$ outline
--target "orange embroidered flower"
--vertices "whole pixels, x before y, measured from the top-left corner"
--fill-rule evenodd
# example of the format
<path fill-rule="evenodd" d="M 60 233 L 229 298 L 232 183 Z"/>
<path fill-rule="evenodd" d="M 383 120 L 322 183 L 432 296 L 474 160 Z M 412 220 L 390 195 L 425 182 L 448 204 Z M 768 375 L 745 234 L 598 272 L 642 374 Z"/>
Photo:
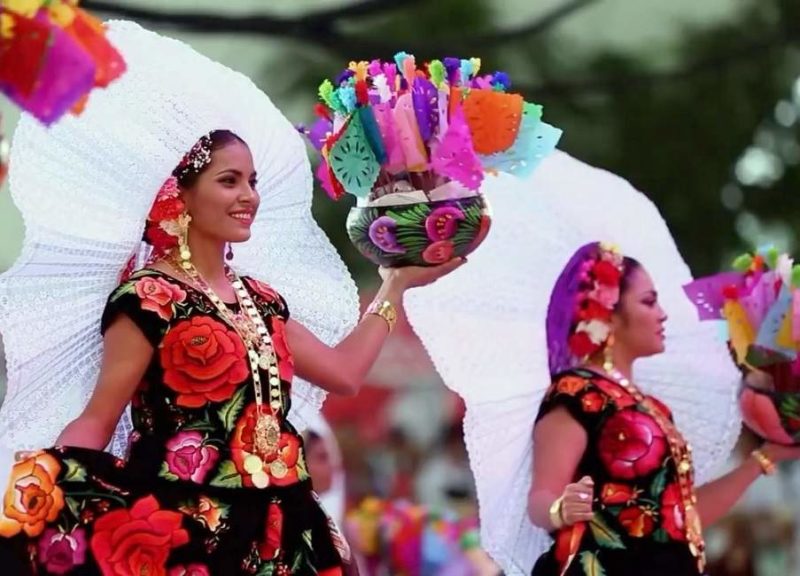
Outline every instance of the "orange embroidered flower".
<path fill-rule="evenodd" d="M 609 482 L 602 487 L 600 499 L 604 505 L 625 504 L 635 500 L 640 491 L 629 485 L 611 482 Z"/>
<path fill-rule="evenodd" d="M 605 407 L 606 403 L 605 396 L 595 391 L 588 391 L 581 399 L 582 408 L 585 412 L 594 413 L 601 411 Z"/>
<path fill-rule="evenodd" d="M 555 392 L 567 394 L 573 396 L 585 388 L 588 383 L 586 379 L 576 376 L 565 376 L 558 380 Z"/>
<path fill-rule="evenodd" d="M 644 508 L 637 506 L 632 506 L 621 511 L 617 520 L 623 525 L 630 536 L 641 538 L 650 535 L 653 531 L 655 523 L 652 510 L 648 508 Z"/>
<path fill-rule="evenodd" d="M 23 531 L 30 537 L 39 536 L 44 530 L 46 523 L 54 521 L 64 506 L 64 498 L 62 490 L 56 483 L 61 467 L 57 459 L 44 452 L 38 452 L 13 465 L 9 486 L 4 497 L 4 509 L 0 517 L 0 536 L 12 537 Z"/>

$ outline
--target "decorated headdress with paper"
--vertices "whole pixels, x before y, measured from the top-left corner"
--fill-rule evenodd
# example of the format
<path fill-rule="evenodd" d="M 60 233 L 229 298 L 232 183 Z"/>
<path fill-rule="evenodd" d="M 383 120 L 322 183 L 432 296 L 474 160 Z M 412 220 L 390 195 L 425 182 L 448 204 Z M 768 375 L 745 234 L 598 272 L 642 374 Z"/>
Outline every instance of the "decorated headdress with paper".
<path fill-rule="evenodd" d="M 353 62 L 333 81 L 325 80 L 319 88 L 321 103 L 315 109 L 320 118 L 306 133 L 323 157 L 317 175 L 328 194 L 336 200 L 346 193 L 362 198 L 395 192 L 397 183 L 403 181 L 416 189 L 427 192 L 447 182 L 456 182 L 468 190 L 477 192 L 487 172 L 502 171 L 524 176 L 530 173 L 544 156 L 554 149 L 562 131 L 542 122 L 542 106 L 525 101 L 521 95 L 508 92 L 510 80 L 504 72 L 480 75 L 481 59 L 444 58 L 418 65 L 413 55 L 400 51 L 392 62 L 372 61 Z"/>
<path fill-rule="evenodd" d="M 77 7 L 78 0 L 0 0 L 0 90 L 19 106 L 45 124 L 51 124 L 68 111 L 80 114 L 92 89 L 106 87 L 126 70 L 126 66 L 123 58 L 107 38 L 104 25 L 88 13 Z"/>

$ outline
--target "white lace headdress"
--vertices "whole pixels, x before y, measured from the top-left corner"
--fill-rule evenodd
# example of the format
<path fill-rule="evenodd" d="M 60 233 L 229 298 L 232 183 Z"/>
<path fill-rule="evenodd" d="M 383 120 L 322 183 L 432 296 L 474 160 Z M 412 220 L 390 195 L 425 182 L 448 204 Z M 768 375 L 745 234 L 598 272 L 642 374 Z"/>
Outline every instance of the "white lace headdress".
<path fill-rule="evenodd" d="M 539 405 L 550 382 L 545 321 L 552 289 L 562 270 L 577 249 L 593 240 L 616 243 L 624 254 L 638 259 L 653 277 L 667 315 L 667 352 L 635 364 L 636 383 L 668 404 L 673 411 L 678 426 L 694 448 L 696 472 L 700 483 L 709 479 L 731 450 L 741 426 L 736 401 L 738 375 L 716 325 L 699 322 L 695 309 L 681 289 L 692 277 L 656 207 L 642 194 L 616 175 L 591 167 L 559 151 L 546 158 L 534 175 L 524 182 L 508 175 L 488 180 L 484 189 L 493 206 L 493 228 L 484 244 L 471 256 L 468 264 L 432 286 L 407 296 L 407 314 L 446 384 L 466 399 L 465 436 L 479 496 L 482 545 L 509 575 L 529 574 L 537 557 L 550 545 L 548 534 L 532 525 L 527 517 L 527 494 L 532 480 L 532 429 Z"/>
<path fill-rule="evenodd" d="M 129 70 L 106 90 L 95 91 L 81 117 L 66 117 L 48 130 L 28 116 L 23 117 L 12 140 L 11 193 L 25 220 L 25 238 L 20 259 L 0 279 L 0 332 L 3 336 L 8 370 L 8 389 L 0 414 L 0 445 L 8 449 L 32 449 L 51 445 L 65 424 L 80 413 L 96 382 L 102 350 L 99 324 L 103 307 L 129 257 L 139 244 L 147 215 L 159 189 L 181 158 L 202 135 L 219 128 L 233 131 L 249 145 L 258 174 L 262 203 L 248 243 L 236 246 L 234 265 L 242 272 L 269 282 L 286 297 L 293 315 L 327 343 L 336 342 L 354 326 L 358 313 L 356 287 L 344 264 L 311 215 L 312 179 L 304 144 L 293 126 L 248 78 L 201 55 L 182 42 L 158 35 L 130 22 L 116 21 L 109 23 L 109 38 L 124 56 Z M 325 392 L 297 379 L 293 387 L 293 409 L 290 418 L 300 427 L 323 403 Z M 126 416 L 115 434 L 112 449 L 117 455 L 123 451 L 131 423 Z"/>

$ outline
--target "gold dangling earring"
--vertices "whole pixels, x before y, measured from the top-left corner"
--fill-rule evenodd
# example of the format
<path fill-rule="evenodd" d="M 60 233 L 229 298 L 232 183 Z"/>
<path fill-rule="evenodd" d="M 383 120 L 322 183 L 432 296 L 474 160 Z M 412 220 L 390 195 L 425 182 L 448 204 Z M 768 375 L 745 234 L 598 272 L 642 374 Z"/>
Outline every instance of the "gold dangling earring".
<path fill-rule="evenodd" d="M 614 337 L 613 333 L 610 333 L 607 339 L 603 352 L 604 361 L 603 364 L 603 369 L 607 372 L 613 372 L 614 368 L 613 355 Z"/>
<path fill-rule="evenodd" d="M 178 237 L 180 264 L 184 270 L 191 269 L 192 265 L 191 260 L 191 253 L 188 242 L 189 225 L 191 221 L 191 217 L 187 212 L 178 217 L 178 223 L 180 230 Z"/>
<path fill-rule="evenodd" d="M 233 260 L 234 256 L 234 255 L 231 242 L 227 244 L 226 260 L 229 261 Z"/>

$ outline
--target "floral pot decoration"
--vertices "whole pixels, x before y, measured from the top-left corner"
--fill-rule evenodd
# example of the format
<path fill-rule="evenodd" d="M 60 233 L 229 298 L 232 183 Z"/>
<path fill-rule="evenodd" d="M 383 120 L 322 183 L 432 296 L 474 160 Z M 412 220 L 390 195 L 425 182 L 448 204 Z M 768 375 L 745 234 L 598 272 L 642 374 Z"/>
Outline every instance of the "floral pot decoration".
<path fill-rule="evenodd" d="M 728 339 L 732 353 L 744 376 L 739 401 L 744 422 L 751 430 L 766 440 L 788 445 L 800 444 L 800 359 L 797 354 L 800 347 L 800 266 L 794 265 L 792 258 L 768 247 L 753 254 L 745 254 L 734 261 L 734 270 L 697 280 L 686 287 L 687 293 L 697 307 L 702 319 L 723 319 L 727 321 Z"/>
<path fill-rule="evenodd" d="M 480 76 L 480 59 L 447 58 L 417 65 L 415 57 L 400 51 L 393 61 L 352 62 L 334 81 L 324 80 L 319 89 L 320 103 L 314 108 L 319 118 L 310 128 L 302 130 L 322 157 L 316 175 L 327 194 L 336 201 L 347 193 L 358 198 L 347 219 L 347 231 L 352 242 L 365 257 L 382 266 L 436 265 L 471 252 L 485 239 L 491 224 L 489 204 L 479 191 L 486 172 L 508 172 L 525 178 L 556 145 L 562 132 L 542 121 L 542 107 L 525 101 L 521 95 L 508 92 L 510 80 L 503 71 Z"/>
<path fill-rule="evenodd" d="M 91 91 L 97 87 L 106 87 L 126 70 L 125 62 L 105 36 L 105 25 L 77 6 L 77 0 L 0 0 L 0 90 L 12 101 L 46 125 L 53 123 L 69 111 L 76 114 L 81 112 Z"/>

